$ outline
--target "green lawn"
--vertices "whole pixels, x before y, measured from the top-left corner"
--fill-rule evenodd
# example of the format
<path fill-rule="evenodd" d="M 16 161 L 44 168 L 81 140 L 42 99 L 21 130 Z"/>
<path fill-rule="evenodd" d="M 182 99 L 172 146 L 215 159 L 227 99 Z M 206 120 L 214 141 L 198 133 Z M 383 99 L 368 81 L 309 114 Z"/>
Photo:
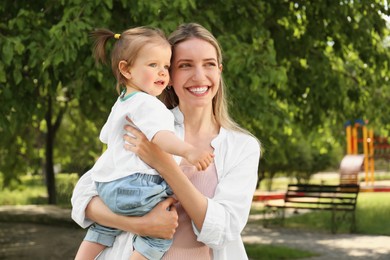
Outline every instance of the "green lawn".
<path fill-rule="evenodd" d="M 249 259 L 254 260 L 270 260 L 299 259 L 306 258 L 318 255 L 305 251 L 286 247 L 282 246 L 267 245 L 261 244 L 245 244 L 245 248 L 248 255 Z"/>
<path fill-rule="evenodd" d="M 23 176 L 20 182 L 13 182 L 10 186 L 6 188 L 0 189 L 0 205 L 14 205 L 43 204 L 47 204 L 47 192 L 43 178 L 39 176 Z M 56 174 L 56 187 L 57 193 L 56 193 L 58 205 L 66 207 L 70 207 L 70 200 L 72 193 L 74 187 L 78 179 L 78 174 Z"/>

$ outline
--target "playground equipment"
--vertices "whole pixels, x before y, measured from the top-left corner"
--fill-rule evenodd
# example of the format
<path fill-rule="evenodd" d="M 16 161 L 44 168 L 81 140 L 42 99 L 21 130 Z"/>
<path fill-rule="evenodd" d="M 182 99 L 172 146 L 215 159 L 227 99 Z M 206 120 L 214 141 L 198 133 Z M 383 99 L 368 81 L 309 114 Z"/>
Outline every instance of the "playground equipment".
<path fill-rule="evenodd" d="M 351 154 L 347 155 L 345 155 L 340 164 L 340 184 L 359 184 L 358 175 L 362 168 L 364 161 L 364 155 L 360 154 L 355 155 Z"/>
<path fill-rule="evenodd" d="M 362 120 L 356 120 L 353 125 L 349 120 L 345 125 L 346 131 L 346 140 L 347 144 L 346 151 L 346 155 L 341 162 L 340 167 L 340 183 L 358 183 L 358 172 L 364 167 L 366 185 L 374 185 L 375 175 L 374 177 L 375 169 L 374 158 L 381 158 L 390 159 L 390 145 L 387 138 L 379 137 L 375 137 L 373 130 L 367 128 L 367 123 Z"/>
<path fill-rule="evenodd" d="M 357 160 L 356 163 L 362 162 L 364 167 L 365 175 L 365 180 L 366 184 L 374 184 L 374 173 L 375 169 L 374 162 L 374 147 L 373 143 L 374 137 L 372 129 L 367 129 L 366 123 L 362 120 L 356 120 L 353 126 L 349 120 L 346 124 L 347 151 L 347 155 L 358 155 L 359 151 L 363 150 L 363 154 L 358 157 L 354 156 Z"/>

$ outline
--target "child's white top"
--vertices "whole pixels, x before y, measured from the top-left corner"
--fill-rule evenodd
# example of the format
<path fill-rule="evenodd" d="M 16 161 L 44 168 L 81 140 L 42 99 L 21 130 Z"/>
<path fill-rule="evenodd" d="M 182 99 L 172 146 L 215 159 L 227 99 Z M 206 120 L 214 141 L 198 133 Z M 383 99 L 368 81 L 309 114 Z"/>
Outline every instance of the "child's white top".
<path fill-rule="evenodd" d="M 142 161 L 137 155 L 130 151 L 124 149 L 125 142 L 123 137 L 126 133 L 124 126 L 129 123 L 126 119 L 126 115 L 139 130 L 143 132 L 150 141 L 158 131 L 166 130 L 174 133 L 174 117 L 162 102 L 155 97 L 143 92 L 136 92 L 123 98 L 119 97 L 113 107 L 107 120 L 100 133 L 100 140 L 107 145 L 107 149 L 96 162 L 91 170 L 92 174 L 92 180 L 100 182 L 109 182 L 139 172 L 147 174 L 157 175 L 159 173 Z"/>

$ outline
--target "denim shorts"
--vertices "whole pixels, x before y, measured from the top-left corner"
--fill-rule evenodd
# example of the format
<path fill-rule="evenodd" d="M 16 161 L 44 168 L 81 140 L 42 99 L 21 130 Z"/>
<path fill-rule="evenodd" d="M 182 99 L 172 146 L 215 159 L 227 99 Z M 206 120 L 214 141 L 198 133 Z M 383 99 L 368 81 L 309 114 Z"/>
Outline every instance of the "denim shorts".
<path fill-rule="evenodd" d="M 136 173 L 129 176 L 110 182 L 96 182 L 98 194 L 105 204 L 114 212 L 118 214 L 132 216 L 143 216 L 156 206 L 157 204 L 173 194 L 167 183 L 158 175 L 153 175 L 140 173 Z M 136 251 L 137 251 L 149 259 L 161 259 L 164 253 L 168 250 L 172 243 L 171 240 L 158 239 L 147 237 L 141 237 L 135 235 L 133 239 L 133 245 Z M 113 245 L 115 238 L 123 231 L 107 227 L 94 223 L 88 230 L 85 240 L 101 244 L 109 247 Z"/>

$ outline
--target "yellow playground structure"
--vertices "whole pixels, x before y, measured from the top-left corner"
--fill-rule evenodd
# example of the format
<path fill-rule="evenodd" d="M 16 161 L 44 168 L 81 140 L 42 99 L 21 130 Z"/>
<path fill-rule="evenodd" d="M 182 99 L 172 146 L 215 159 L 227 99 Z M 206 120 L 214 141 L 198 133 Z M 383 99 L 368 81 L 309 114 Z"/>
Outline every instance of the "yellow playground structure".
<path fill-rule="evenodd" d="M 345 124 L 346 134 L 346 154 L 340 165 L 340 183 L 358 183 L 358 173 L 364 167 L 366 185 L 373 185 L 375 178 L 374 174 L 375 172 L 375 166 L 374 161 L 376 157 L 382 157 L 390 160 L 390 145 L 387 138 L 379 137 L 374 136 L 374 130 L 367 127 L 367 123 L 362 120 L 356 120 L 353 124 L 349 121 Z"/>

